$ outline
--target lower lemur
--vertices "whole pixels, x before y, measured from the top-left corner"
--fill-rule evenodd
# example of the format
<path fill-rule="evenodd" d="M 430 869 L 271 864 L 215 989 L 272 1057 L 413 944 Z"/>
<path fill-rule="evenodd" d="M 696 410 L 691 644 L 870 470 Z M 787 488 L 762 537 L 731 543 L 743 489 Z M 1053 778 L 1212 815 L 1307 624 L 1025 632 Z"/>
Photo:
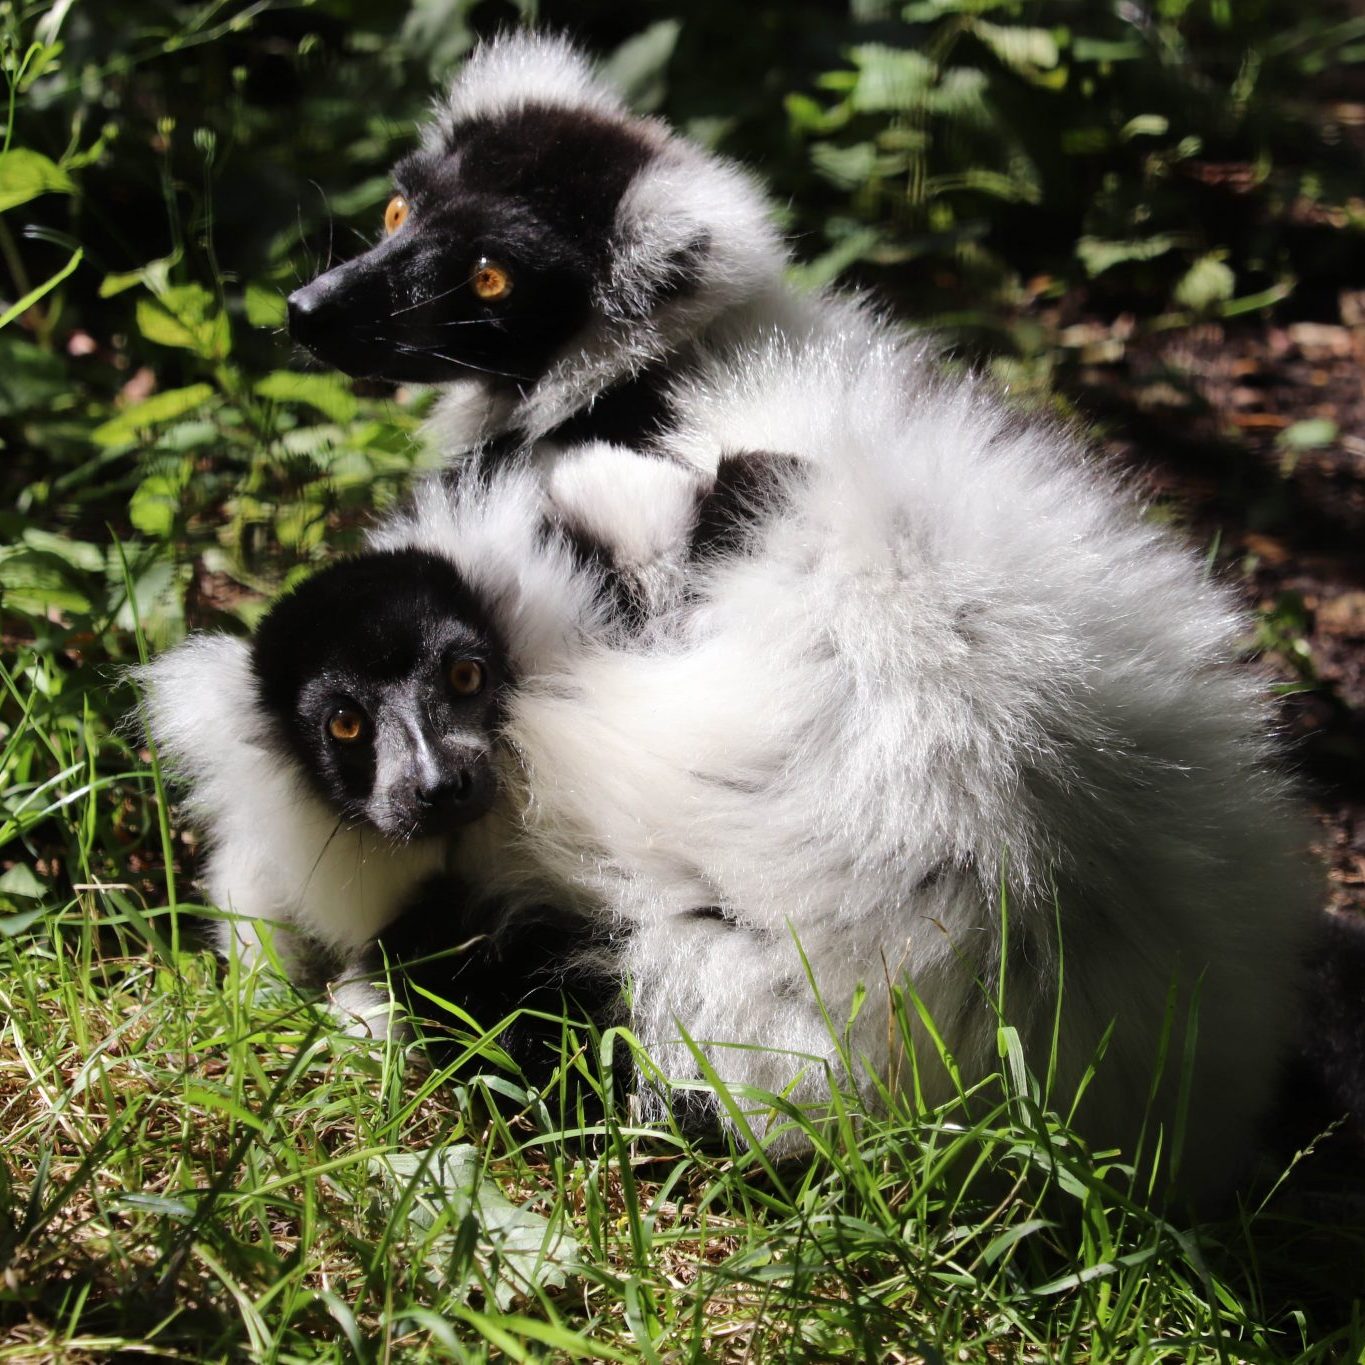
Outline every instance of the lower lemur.
<path fill-rule="evenodd" d="M 235 917 L 223 922 L 218 946 L 256 957 L 263 923 L 287 973 L 299 981 L 331 981 L 337 1002 L 367 1031 L 390 1028 L 388 1000 L 372 987 L 379 934 L 406 912 L 403 925 L 384 936 L 384 949 L 408 960 L 465 945 L 458 960 L 435 972 L 459 972 L 463 1003 L 521 1003 L 567 979 L 602 1007 L 613 992 L 588 952 L 597 933 L 572 888 L 545 877 L 521 849 L 523 784 L 504 706 L 517 687 L 614 638 L 624 639 L 686 597 L 688 570 L 741 551 L 781 457 L 731 455 L 708 483 L 669 463 L 598 445 L 565 459 L 548 485 L 525 468 L 487 469 L 474 465 L 425 487 L 412 515 L 460 538 L 460 554 L 423 548 L 378 548 L 324 569 L 273 605 L 249 643 L 225 636 L 192 638 L 145 670 L 151 731 L 187 788 L 191 809 L 207 828 L 211 850 L 206 881 L 212 899 Z M 613 502 L 632 501 L 634 532 L 610 545 L 596 538 L 597 520 Z M 231 710 L 233 725 L 211 723 L 210 706 Z"/>

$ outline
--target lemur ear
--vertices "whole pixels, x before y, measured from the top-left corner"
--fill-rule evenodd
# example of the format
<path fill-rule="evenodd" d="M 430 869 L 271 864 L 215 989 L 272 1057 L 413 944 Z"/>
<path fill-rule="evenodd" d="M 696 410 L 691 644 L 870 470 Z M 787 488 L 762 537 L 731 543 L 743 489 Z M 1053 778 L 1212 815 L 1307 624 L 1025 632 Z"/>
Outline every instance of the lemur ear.
<path fill-rule="evenodd" d="M 636 176 L 619 203 L 609 254 L 611 267 L 597 298 L 605 316 L 631 321 L 674 310 L 696 323 L 761 290 L 767 282 L 781 275 L 786 256 L 771 223 L 764 194 L 745 172 L 680 139 L 671 138 Z"/>
<path fill-rule="evenodd" d="M 451 130 L 464 123 L 513 113 L 529 104 L 559 105 L 615 118 L 629 115 L 621 94 L 599 74 L 593 62 L 563 37 L 520 30 L 502 34 L 476 47 L 456 77 L 447 95 L 437 104 L 435 120 L 424 130 L 423 141 L 428 150 L 441 150 L 448 143 Z"/>
<path fill-rule="evenodd" d="M 651 249 L 644 243 L 636 243 L 636 257 L 630 263 L 634 270 L 621 269 L 624 263 L 619 248 L 614 260 L 613 287 L 602 295 L 603 310 L 608 316 L 630 322 L 643 320 L 667 304 L 684 299 L 701 289 L 706 279 L 708 259 L 712 248 L 712 238 L 709 231 L 700 228 L 689 241 L 670 250 Z"/>
<path fill-rule="evenodd" d="M 712 250 L 712 234 L 703 229 L 688 243 L 671 254 L 665 263 L 655 287 L 655 302 L 665 303 L 694 291 L 704 279 L 707 261 Z"/>

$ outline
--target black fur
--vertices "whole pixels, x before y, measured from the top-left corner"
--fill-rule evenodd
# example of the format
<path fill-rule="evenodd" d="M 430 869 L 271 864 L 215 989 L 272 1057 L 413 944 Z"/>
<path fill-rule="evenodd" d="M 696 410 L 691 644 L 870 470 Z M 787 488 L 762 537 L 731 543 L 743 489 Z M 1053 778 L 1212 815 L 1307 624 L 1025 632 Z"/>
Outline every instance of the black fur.
<path fill-rule="evenodd" d="M 754 529 L 767 516 L 779 508 L 783 485 L 801 466 L 801 461 L 795 456 L 759 451 L 723 455 L 719 461 L 713 485 L 699 501 L 695 525 L 689 545 L 689 558 L 696 562 L 745 553 Z"/>
<path fill-rule="evenodd" d="M 569 547 L 578 567 L 598 575 L 615 621 L 628 631 L 637 630 L 643 623 L 643 609 L 627 575 L 620 570 L 610 547 L 579 526 L 567 523 L 560 524 L 546 520 L 543 530 L 544 535 L 561 537 Z"/>
<path fill-rule="evenodd" d="M 289 297 L 290 333 L 323 361 L 354 375 L 434 383 L 479 374 L 494 388 L 518 389 L 536 381 L 567 342 L 584 328 L 611 266 L 613 222 L 621 197 L 650 152 L 632 129 L 587 111 L 530 105 L 495 119 L 481 119 L 454 127 L 443 150 L 413 153 L 394 169 L 395 187 L 411 204 L 407 222 L 360 257 L 329 272 Z M 509 268 L 514 284 L 505 301 L 482 302 L 470 287 L 475 260 L 485 256 Z M 663 284 L 685 289 L 689 268 L 680 262 L 677 280 Z"/>
<path fill-rule="evenodd" d="M 1298 1047 L 1288 1067 L 1272 1129 L 1274 1142 L 1286 1158 L 1333 1127 L 1332 1135 L 1324 1145 L 1332 1155 L 1356 1165 L 1365 1157 L 1365 923 L 1351 915 L 1324 915 L 1310 958 L 1310 993 L 1306 999 Z"/>
<path fill-rule="evenodd" d="M 526 1081 L 544 1090 L 561 1060 L 564 1020 L 583 1027 L 585 1035 L 613 1021 L 619 1003 L 620 983 L 613 975 L 594 968 L 583 955 L 591 934 L 583 921 L 572 913 L 545 906 L 519 910 L 514 918 L 504 918 L 450 876 L 428 881 L 399 919 L 382 932 L 367 962 L 377 973 L 386 961 L 410 1013 L 434 1027 L 425 1034 L 439 1061 L 461 1049 L 470 1029 L 455 1013 L 430 999 L 452 1003 L 486 1029 L 508 1020 L 495 1036 Z M 448 1044 L 439 1040 L 442 1029 L 450 1035 Z"/>
<path fill-rule="evenodd" d="M 490 806 L 496 787 L 491 759 L 501 691 L 508 679 L 504 651 L 489 618 L 452 565 L 433 554 L 405 551 L 374 553 L 336 563 L 281 599 L 264 618 L 253 641 L 252 663 L 262 703 L 282 739 L 323 796 L 346 818 L 366 820 L 394 839 L 433 833 L 477 817 Z M 474 660 L 483 672 L 483 685 L 474 695 L 459 695 L 449 683 L 449 667 L 458 660 Z M 342 711 L 362 717 L 362 734 L 354 742 L 340 743 L 329 733 L 329 720 Z"/>
<path fill-rule="evenodd" d="M 671 411 L 667 394 L 668 384 L 678 371 L 675 363 L 660 363 L 643 369 L 600 395 L 590 406 L 583 408 L 548 434 L 550 439 L 567 446 L 598 440 L 638 448 L 646 445 L 670 423 Z"/>

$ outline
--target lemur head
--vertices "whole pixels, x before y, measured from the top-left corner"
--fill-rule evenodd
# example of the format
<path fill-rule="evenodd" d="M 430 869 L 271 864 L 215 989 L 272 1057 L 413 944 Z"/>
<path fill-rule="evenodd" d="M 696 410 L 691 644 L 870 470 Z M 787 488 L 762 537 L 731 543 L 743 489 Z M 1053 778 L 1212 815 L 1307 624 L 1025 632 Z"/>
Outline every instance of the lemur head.
<path fill-rule="evenodd" d="M 278 735 L 323 796 L 343 817 L 367 822 L 394 841 L 445 833 L 487 812 L 497 791 L 493 746 L 501 692 L 507 680 L 503 648 L 457 569 L 441 557 L 416 550 L 370 552 L 326 568 L 279 601 L 260 624 L 252 645 L 252 668 L 261 702 Z"/>
<path fill-rule="evenodd" d="M 354 375 L 422 382 L 473 380 L 522 400 L 559 380 L 567 394 L 552 399 L 540 425 L 552 424 L 612 380 L 667 352 L 678 340 L 773 280 L 785 261 L 761 194 L 740 170 L 672 134 L 661 122 L 633 116 L 583 57 L 563 41 L 523 33 L 505 37 L 476 50 L 425 132 L 421 148 L 397 165 L 381 238 L 374 247 L 295 292 L 289 300 L 291 334 L 323 360 Z"/>

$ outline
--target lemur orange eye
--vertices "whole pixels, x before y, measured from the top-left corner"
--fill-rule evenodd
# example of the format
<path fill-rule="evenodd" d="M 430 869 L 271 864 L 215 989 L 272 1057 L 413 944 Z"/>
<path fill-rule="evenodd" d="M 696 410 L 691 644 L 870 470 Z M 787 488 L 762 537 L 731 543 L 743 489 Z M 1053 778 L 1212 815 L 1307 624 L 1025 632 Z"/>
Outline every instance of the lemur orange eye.
<path fill-rule="evenodd" d="M 452 664 L 448 671 L 448 679 L 453 690 L 459 695 L 470 696 L 480 691 L 484 684 L 484 670 L 480 662 L 470 659 L 461 659 Z"/>
<path fill-rule="evenodd" d="M 384 226 L 386 234 L 391 236 L 401 228 L 409 216 L 410 207 L 406 198 L 400 194 L 395 194 L 387 204 L 384 216 Z"/>
<path fill-rule="evenodd" d="M 475 263 L 471 279 L 471 285 L 477 297 L 486 302 L 500 301 L 509 295 L 513 286 L 510 270 L 487 257 L 479 257 Z"/>
<path fill-rule="evenodd" d="M 365 727 L 365 718 L 358 710 L 343 708 L 332 713 L 327 722 L 328 733 L 335 740 L 344 744 L 354 743 L 362 737 Z"/>

